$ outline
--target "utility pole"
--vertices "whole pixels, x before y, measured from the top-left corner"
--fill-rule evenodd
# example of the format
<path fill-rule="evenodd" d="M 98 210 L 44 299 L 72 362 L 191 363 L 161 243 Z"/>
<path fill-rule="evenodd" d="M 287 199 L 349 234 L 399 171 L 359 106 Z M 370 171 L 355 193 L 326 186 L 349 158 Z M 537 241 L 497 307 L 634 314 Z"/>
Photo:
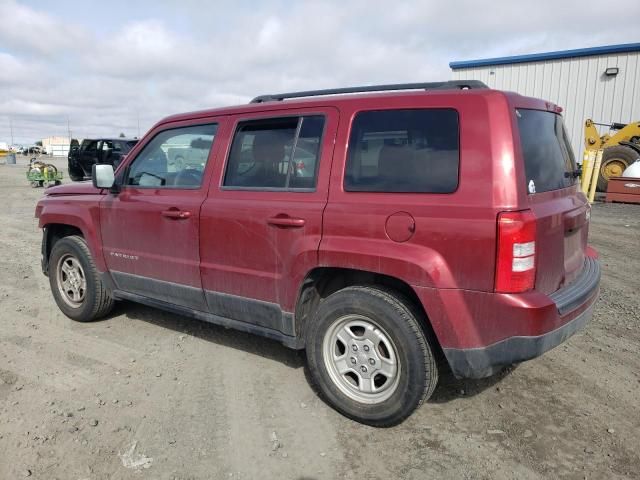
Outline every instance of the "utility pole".
<path fill-rule="evenodd" d="M 9 118 L 10 133 L 11 137 L 11 144 L 13 147 L 14 143 L 14 139 L 12 123 L 12 119 L 10 116 Z"/>
<path fill-rule="evenodd" d="M 68 134 L 69 142 L 71 142 L 71 132 L 70 127 L 69 116 L 67 116 L 67 122 Z"/>

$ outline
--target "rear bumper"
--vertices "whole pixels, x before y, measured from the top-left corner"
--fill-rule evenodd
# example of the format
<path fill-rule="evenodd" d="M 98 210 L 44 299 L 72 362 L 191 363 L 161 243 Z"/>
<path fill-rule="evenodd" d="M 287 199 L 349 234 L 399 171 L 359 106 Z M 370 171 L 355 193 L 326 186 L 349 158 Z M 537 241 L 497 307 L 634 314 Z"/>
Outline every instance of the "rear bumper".
<path fill-rule="evenodd" d="M 483 378 L 494 374 L 509 365 L 525 361 L 539 356 L 562 343 L 587 324 L 592 318 L 594 303 L 572 320 L 555 330 L 539 336 L 517 336 L 511 337 L 484 348 L 462 349 L 444 349 L 444 353 L 455 376 L 459 378 Z"/>
<path fill-rule="evenodd" d="M 590 321 L 599 291 L 600 267 L 597 258 L 587 257 L 582 272 L 571 284 L 549 295 L 534 291 L 521 294 L 503 294 L 455 290 L 428 291 L 424 289 L 418 292 L 427 312 L 444 353 L 455 376 L 461 378 L 480 378 L 492 375 L 506 366 L 534 358 L 562 343 Z"/>

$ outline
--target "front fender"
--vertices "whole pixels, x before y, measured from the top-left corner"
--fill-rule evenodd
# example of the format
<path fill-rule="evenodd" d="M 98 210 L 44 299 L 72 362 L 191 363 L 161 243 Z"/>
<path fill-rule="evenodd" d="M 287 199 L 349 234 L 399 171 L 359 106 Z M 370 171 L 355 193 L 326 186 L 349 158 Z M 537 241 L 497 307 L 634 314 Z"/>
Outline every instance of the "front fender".
<path fill-rule="evenodd" d="M 101 245 L 100 231 L 99 198 L 94 198 L 67 196 L 50 196 L 43 199 L 37 204 L 35 216 L 39 219 L 38 227 L 43 228 L 49 228 L 55 225 L 67 225 L 80 230 L 88 246 L 97 269 L 102 272 L 106 271 L 106 266 Z"/>

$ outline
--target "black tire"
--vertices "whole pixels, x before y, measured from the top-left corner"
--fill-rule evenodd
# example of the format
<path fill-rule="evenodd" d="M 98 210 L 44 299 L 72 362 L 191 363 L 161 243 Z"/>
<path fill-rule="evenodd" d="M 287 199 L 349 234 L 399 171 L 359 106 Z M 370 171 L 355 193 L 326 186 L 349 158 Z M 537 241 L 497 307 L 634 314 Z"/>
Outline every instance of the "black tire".
<path fill-rule="evenodd" d="M 399 424 L 431 396 L 438 382 L 438 372 L 435 359 L 424 328 L 420 324 L 424 319 L 406 298 L 396 292 L 381 287 L 365 286 L 351 286 L 334 293 L 321 302 L 306 332 L 306 355 L 311 376 L 320 393 L 329 404 L 346 416 L 361 423 L 377 427 L 387 427 Z M 349 397 L 339 385 L 339 381 L 333 379 L 324 359 L 324 342 L 332 327 L 350 315 L 362 316 L 372 320 L 391 339 L 400 368 L 396 386 L 389 397 L 376 403 L 361 402 Z"/>
<path fill-rule="evenodd" d="M 51 290 L 58 306 L 65 315 L 75 321 L 86 322 L 98 319 L 108 314 L 114 306 L 114 301 L 110 294 L 101 281 L 87 245 L 83 238 L 79 236 L 67 236 L 59 240 L 53 245 L 49 260 L 49 278 Z M 75 258 L 80 264 L 86 284 L 82 300 L 75 306 L 70 305 L 68 298 L 61 290 L 58 272 L 61 260 Z"/>
<path fill-rule="evenodd" d="M 605 175 L 607 165 L 613 163 L 623 164 L 624 166 L 623 170 L 640 158 L 640 153 L 627 146 L 620 145 L 618 146 L 604 148 L 602 161 L 597 182 L 597 190 L 601 192 L 606 192 L 609 178 Z"/>

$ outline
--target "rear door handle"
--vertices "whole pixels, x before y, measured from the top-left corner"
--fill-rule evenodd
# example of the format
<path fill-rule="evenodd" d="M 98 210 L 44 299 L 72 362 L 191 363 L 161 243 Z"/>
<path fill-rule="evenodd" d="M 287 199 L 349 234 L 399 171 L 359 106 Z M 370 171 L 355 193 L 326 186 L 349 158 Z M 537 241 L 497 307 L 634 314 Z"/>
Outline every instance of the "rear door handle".
<path fill-rule="evenodd" d="M 162 216 L 172 219 L 187 219 L 191 217 L 191 212 L 187 211 L 184 211 L 176 209 L 169 209 L 161 212 Z"/>
<path fill-rule="evenodd" d="M 274 226 L 290 228 L 299 228 L 305 226 L 305 219 L 300 218 L 296 218 L 285 216 L 275 216 L 277 217 L 272 217 L 267 220 L 267 223 Z"/>

